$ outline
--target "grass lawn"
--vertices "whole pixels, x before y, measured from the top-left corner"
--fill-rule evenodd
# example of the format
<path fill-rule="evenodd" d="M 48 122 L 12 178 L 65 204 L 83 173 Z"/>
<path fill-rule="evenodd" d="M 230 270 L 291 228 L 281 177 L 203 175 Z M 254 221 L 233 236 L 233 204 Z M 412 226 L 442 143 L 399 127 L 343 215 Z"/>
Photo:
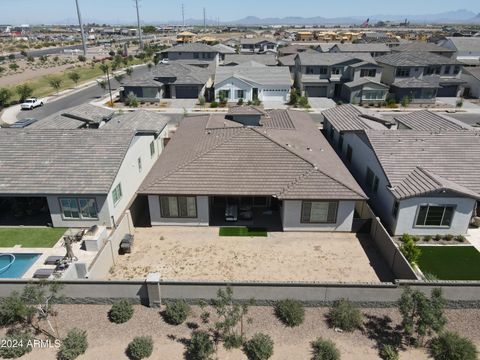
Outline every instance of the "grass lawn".
<path fill-rule="evenodd" d="M 219 232 L 219 236 L 241 236 L 262 237 L 266 237 L 267 235 L 267 231 L 263 229 L 259 228 L 236 227 L 235 227 L 220 227 Z"/>
<path fill-rule="evenodd" d="M 430 273 L 442 280 L 480 280 L 480 253 L 472 246 L 420 246 L 422 252 L 419 261 L 419 266 L 422 271 Z"/>
<path fill-rule="evenodd" d="M 0 247 L 12 247 L 16 245 L 22 245 L 22 247 L 32 247 L 36 248 L 51 247 L 56 243 L 65 232 L 67 228 L 0 228 Z"/>

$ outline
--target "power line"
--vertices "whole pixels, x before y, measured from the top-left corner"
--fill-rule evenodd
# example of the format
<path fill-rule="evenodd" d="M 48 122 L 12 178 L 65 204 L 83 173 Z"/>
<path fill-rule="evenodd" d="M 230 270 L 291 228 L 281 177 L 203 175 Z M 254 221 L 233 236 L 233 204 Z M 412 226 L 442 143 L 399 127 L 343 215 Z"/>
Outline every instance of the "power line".
<path fill-rule="evenodd" d="M 87 54 L 87 47 L 85 37 L 84 29 L 79 5 L 78 0 L 74 0 L 76 1 L 76 6 L 78 18 L 81 33 L 83 52 L 85 57 Z"/>

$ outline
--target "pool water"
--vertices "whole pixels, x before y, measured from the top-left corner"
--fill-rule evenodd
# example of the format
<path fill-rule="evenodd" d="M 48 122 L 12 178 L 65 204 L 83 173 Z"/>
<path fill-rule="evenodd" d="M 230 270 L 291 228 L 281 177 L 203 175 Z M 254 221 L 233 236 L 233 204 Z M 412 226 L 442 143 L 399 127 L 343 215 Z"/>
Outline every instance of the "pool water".
<path fill-rule="evenodd" d="M 41 254 L 23 254 L 15 253 L 11 254 L 5 253 L 0 253 L 0 278 L 21 278 L 25 273 L 33 264 L 37 260 Z M 12 254 L 15 258 L 11 257 Z"/>

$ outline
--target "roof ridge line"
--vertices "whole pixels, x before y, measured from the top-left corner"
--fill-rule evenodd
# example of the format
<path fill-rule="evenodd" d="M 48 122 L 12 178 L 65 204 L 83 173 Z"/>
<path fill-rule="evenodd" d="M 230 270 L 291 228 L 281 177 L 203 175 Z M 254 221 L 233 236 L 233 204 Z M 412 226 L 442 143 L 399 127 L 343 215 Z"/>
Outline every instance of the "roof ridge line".
<path fill-rule="evenodd" d="M 261 131 L 255 128 L 250 128 L 253 130 L 284 149 L 288 151 L 308 164 L 311 165 L 313 170 L 317 170 L 318 171 L 329 178 L 345 187 L 355 193 L 363 197 L 364 194 L 360 194 L 358 191 L 353 189 L 337 179 L 331 175 L 326 173 L 318 168 L 317 165 L 306 159 L 301 156 L 287 147 L 275 140 L 262 133 Z"/>
<path fill-rule="evenodd" d="M 213 150 L 224 144 L 236 136 L 240 134 L 240 129 L 245 129 L 240 127 L 239 127 L 237 128 L 231 128 L 235 130 L 235 131 L 231 136 L 227 137 L 222 141 L 214 146 L 203 152 L 198 154 L 193 158 L 181 165 L 177 167 L 173 170 L 166 174 L 162 177 L 155 179 L 155 182 L 151 183 L 149 186 L 158 182 L 165 179 L 193 162 L 197 160 L 201 157 L 207 154 Z M 205 129 L 205 131 L 209 131 L 211 130 Z"/>

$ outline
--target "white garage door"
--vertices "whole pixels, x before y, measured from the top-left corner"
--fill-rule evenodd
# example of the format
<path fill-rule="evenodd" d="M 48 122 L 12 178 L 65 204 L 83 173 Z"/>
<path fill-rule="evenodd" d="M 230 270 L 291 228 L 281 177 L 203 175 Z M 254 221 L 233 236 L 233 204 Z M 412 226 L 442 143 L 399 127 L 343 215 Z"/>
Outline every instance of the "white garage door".
<path fill-rule="evenodd" d="M 263 95 L 263 101 L 286 101 L 286 96 L 288 93 L 288 89 L 265 89 L 267 90 L 263 90 L 262 97 Z"/>

